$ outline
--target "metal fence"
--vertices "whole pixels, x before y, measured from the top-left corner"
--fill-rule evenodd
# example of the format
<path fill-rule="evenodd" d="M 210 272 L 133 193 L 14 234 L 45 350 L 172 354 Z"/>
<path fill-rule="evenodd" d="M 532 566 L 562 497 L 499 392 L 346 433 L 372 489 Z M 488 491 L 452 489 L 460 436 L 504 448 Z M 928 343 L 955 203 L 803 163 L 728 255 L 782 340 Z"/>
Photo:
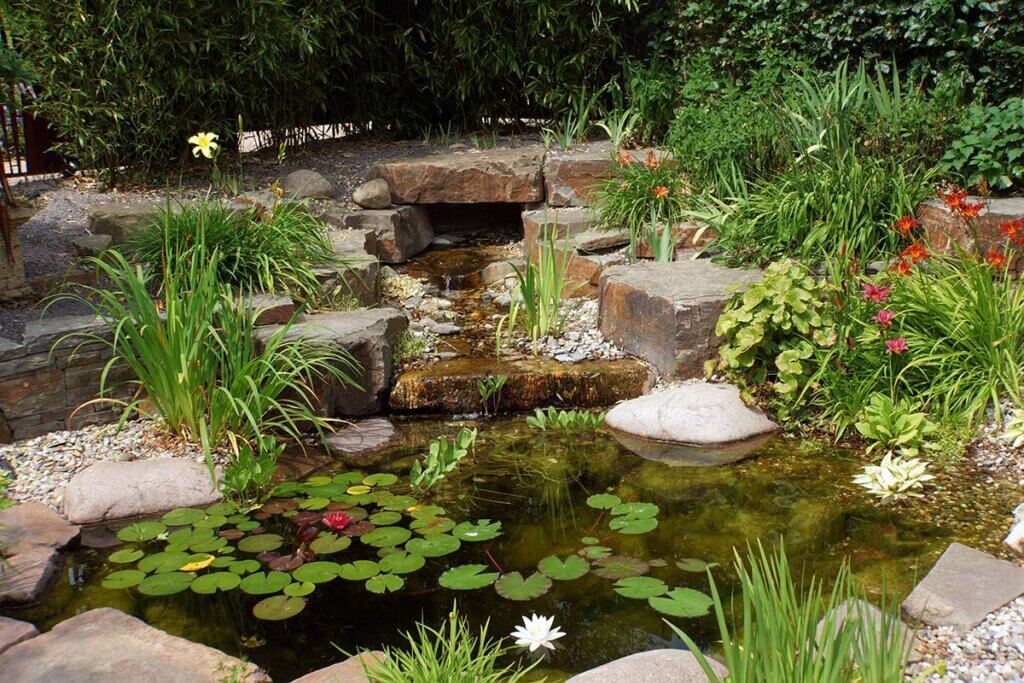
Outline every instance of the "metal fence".
<path fill-rule="evenodd" d="M 63 170 L 63 163 L 60 156 L 48 150 L 57 139 L 46 120 L 11 103 L 23 103 L 31 100 L 35 96 L 30 88 L 15 84 L 0 84 L 6 91 L 0 99 L 6 102 L 0 109 L 0 154 L 2 158 L 4 174 L 8 177 L 14 177 L 55 173 Z"/>

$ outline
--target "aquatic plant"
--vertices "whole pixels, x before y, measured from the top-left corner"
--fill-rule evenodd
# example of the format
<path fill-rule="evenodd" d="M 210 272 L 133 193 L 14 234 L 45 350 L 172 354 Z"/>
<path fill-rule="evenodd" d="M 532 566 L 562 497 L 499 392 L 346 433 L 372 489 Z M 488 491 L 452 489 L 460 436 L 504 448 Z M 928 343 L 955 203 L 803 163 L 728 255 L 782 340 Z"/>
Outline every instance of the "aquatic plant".
<path fill-rule="evenodd" d="M 567 411 L 549 407 L 546 411 L 539 408 L 535 409 L 535 415 L 526 417 L 526 423 L 531 427 L 545 432 L 549 429 L 563 431 L 578 431 L 588 429 L 596 429 L 603 424 L 605 417 L 605 412 L 596 413 L 589 411 L 581 411 L 573 410 Z"/>
<path fill-rule="evenodd" d="M 507 382 L 508 377 L 503 375 L 496 375 L 477 380 L 476 385 L 483 404 L 485 415 L 489 414 L 492 410 L 496 413 L 500 399 L 500 393 Z M 493 407 L 490 399 L 494 398 Z"/>
<path fill-rule="evenodd" d="M 249 443 L 241 443 L 237 454 L 223 470 L 221 481 L 221 489 L 225 497 L 242 506 L 262 501 L 271 491 L 271 482 L 278 468 L 277 462 L 285 447 L 284 442 L 278 442 L 273 436 L 260 436 L 255 439 L 256 443 L 255 447 Z"/>
<path fill-rule="evenodd" d="M 531 653 L 542 647 L 550 650 L 554 650 L 554 641 L 567 635 L 554 625 L 554 617 L 545 617 L 534 614 L 529 617 L 523 616 L 523 625 L 515 627 L 510 636 L 516 639 L 515 644 L 520 647 L 528 648 Z"/>
<path fill-rule="evenodd" d="M 460 460 L 466 456 L 470 447 L 474 444 L 478 433 L 476 429 L 461 428 L 453 441 L 449 441 L 444 437 L 439 437 L 431 441 L 427 455 L 413 463 L 410 472 L 410 480 L 414 488 L 425 491 L 430 489 L 443 479 L 457 467 Z"/>
<path fill-rule="evenodd" d="M 879 498 L 881 502 L 897 501 L 912 497 L 922 497 L 920 490 L 925 482 L 935 479 L 933 475 L 927 473 L 927 464 L 916 458 L 900 458 L 889 451 L 878 465 L 866 465 L 861 473 L 853 478 L 853 482 L 863 487 Z"/>
<path fill-rule="evenodd" d="M 918 456 L 922 448 L 934 448 L 929 439 L 937 430 L 937 426 L 927 419 L 927 415 L 919 410 L 919 405 L 905 398 L 895 403 L 888 394 L 879 392 L 871 395 L 863 412 L 863 419 L 854 426 L 864 438 L 869 441 L 868 453 L 880 448 L 886 451 L 895 452 L 902 456 L 914 457 Z"/>

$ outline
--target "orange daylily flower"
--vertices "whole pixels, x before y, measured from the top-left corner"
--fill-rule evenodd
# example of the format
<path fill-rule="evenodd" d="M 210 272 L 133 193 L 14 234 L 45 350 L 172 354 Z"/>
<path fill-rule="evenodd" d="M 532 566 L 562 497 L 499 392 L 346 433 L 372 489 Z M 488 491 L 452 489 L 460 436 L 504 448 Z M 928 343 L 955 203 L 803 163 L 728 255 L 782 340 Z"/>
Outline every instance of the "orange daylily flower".
<path fill-rule="evenodd" d="M 661 199 L 667 197 L 669 194 L 669 189 L 664 186 L 657 186 L 653 188 L 653 193 L 656 198 Z"/>
<path fill-rule="evenodd" d="M 905 236 L 909 235 L 911 231 L 921 226 L 914 216 L 907 215 L 900 218 L 893 226 L 893 230 L 900 234 Z"/>
<path fill-rule="evenodd" d="M 958 212 L 965 218 L 976 218 L 984 207 L 984 202 L 974 202 L 962 201 L 959 206 Z"/>
<path fill-rule="evenodd" d="M 995 268 L 1004 268 L 1007 264 L 1007 258 L 1005 253 L 990 247 L 986 255 L 986 261 Z"/>
<path fill-rule="evenodd" d="M 927 250 L 923 244 L 919 242 L 914 242 L 906 247 L 900 254 L 901 260 L 908 260 L 912 263 L 916 263 L 929 257 Z"/>
<path fill-rule="evenodd" d="M 891 266 L 889 270 L 900 276 L 905 276 L 909 275 L 912 269 L 912 265 L 911 262 L 901 258 Z"/>
<path fill-rule="evenodd" d="M 660 164 L 656 157 L 654 150 L 648 150 L 646 159 L 644 163 L 648 168 L 655 170 L 659 168 Z"/>

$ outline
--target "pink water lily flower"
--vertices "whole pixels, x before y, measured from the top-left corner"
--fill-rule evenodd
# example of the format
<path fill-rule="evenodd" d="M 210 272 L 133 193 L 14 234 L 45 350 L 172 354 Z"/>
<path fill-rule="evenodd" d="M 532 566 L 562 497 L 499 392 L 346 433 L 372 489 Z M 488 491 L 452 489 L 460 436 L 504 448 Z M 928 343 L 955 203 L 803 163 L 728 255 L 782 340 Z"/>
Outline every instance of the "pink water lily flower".
<path fill-rule="evenodd" d="M 899 337 L 900 338 L 888 339 L 885 342 L 887 348 L 887 352 L 898 355 L 907 351 L 909 347 L 906 342 L 905 338 Z"/>
<path fill-rule="evenodd" d="M 887 301 L 891 290 L 891 286 L 880 287 L 871 283 L 865 283 L 863 287 L 865 299 L 877 303 L 882 303 Z"/>
<path fill-rule="evenodd" d="M 327 527 L 335 531 L 341 531 L 351 523 L 354 519 L 352 516 L 340 511 L 336 511 L 325 514 L 321 521 Z"/>
<path fill-rule="evenodd" d="M 885 309 L 880 309 L 873 318 L 873 321 L 886 328 L 890 327 L 895 316 L 895 315 L 892 311 Z"/>

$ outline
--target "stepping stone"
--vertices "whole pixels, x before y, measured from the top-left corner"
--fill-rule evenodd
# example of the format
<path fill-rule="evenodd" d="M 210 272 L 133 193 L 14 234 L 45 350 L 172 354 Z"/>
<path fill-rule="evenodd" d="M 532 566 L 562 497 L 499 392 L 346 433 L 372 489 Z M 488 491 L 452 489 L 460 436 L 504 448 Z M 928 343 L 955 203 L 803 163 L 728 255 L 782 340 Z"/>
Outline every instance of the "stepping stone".
<path fill-rule="evenodd" d="M 705 683 L 709 680 L 695 656 L 689 651 L 677 649 L 658 649 L 626 656 L 569 678 L 566 683 L 668 683 Z M 729 671 L 719 662 L 709 659 L 710 666 L 719 678 L 724 678 Z"/>
<path fill-rule="evenodd" d="M 951 543 L 931 570 L 913 590 L 902 605 L 904 618 L 910 623 L 920 622 L 930 626 L 949 626 L 960 632 L 965 632 L 975 627 L 990 614 L 1024 593 L 1024 569 L 1010 562 L 995 558 L 983 552 L 958 543 Z"/>
<path fill-rule="evenodd" d="M 300 169 L 287 174 L 282 181 L 282 188 L 286 196 L 296 199 L 321 198 L 328 198 L 334 194 L 336 188 L 321 173 L 308 169 Z"/>
<path fill-rule="evenodd" d="M 39 631 L 33 624 L 23 621 L 0 616 L 0 654 L 17 644 L 35 636 L 39 635 Z"/>
<path fill-rule="evenodd" d="M 337 293 L 343 295 L 350 295 L 363 306 L 376 306 L 380 300 L 378 245 L 376 233 L 371 229 L 350 230 L 342 228 L 329 230 L 334 257 L 341 262 L 327 264 L 313 270 L 327 295 Z M 333 226 L 342 227 L 346 212 L 330 210 L 321 214 L 321 219 Z"/>
<path fill-rule="evenodd" d="M 540 145 L 520 148 L 438 153 L 425 156 L 403 158 L 375 164 L 367 171 L 367 179 L 383 178 L 388 182 L 393 202 L 401 204 L 427 204 L 442 203 L 459 204 L 505 202 L 522 203 L 542 201 L 544 197 L 542 168 L 545 151 Z"/>
<path fill-rule="evenodd" d="M 917 217 L 931 245 L 940 252 L 947 252 L 951 250 L 951 241 L 955 241 L 968 250 L 973 250 L 973 237 L 951 213 L 942 201 L 936 199 L 924 202 L 918 208 Z M 990 247 L 1002 249 L 1006 241 L 999 229 L 1000 224 L 1024 218 L 1024 197 L 1012 198 L 988 198 L 988 207 L 975 221 L 984 250 Z M 976 203 L 982 201 L 981 197 L 973 196 L 966 199 Z"/>
<path fill-rule="evenodd" d="M 359 206 L 366 209 L 381 209 L 388 208 L 391 204 L 391 194 L 387 181 L 382 178 L 367 181 L 357 186 L 353 192 L 352 197 L 353 201 Z"/>
<path fill-rule="evenodd" d="M 480 275 L 482 284 L 492 284 L 506 279 L 510 277 L 515 277 L 516 268 L 522 271 L 526 262 L 522 259 L 511 259 L 507 261 L 497 261 L 490 263 L 481 270 Z"/>
<path fill-rule="evenodd" d="M 108 235 L 114 245 L 120 244 L 139 233 L 153 221 L 157 212 L 168 205 L 164 200 L 133 200 L 129 202 L 103 202 L 90 205 L 88 212 L 89 231 L 94 235 Z M 181 204 L 177 202 L 170 202 L 172 209 L 180 209 Z"/>
<path fill-rule="evenodd" d="M 393 424 L 385 418 L 372 418 L 348 424 L 326 438 L 328 450 L 347 464 L 361 466 L 378 460 L 372 456 L 399 442 L 398 434 Z"/>
<path fill-rule="evenodd" d="M 384 404 L 394 369 L 393 354 L 399 334 L 407 328 L 408 320 L 404 313 L 393 307 L 350 311 L 337 311 L 304 316 L 289 329 L 288 338 L 325 341 L 335 344 L 349 353 L 358 365 L 356 370 L 345 368 L 346 372 L 355 380 L 356 387 L 329 377 L 314 388 L 318 400 L 317 411 L 325 416 L 360 416 L 377 413 Z M 280 326 L 266 326 L 255 330 L 257 339 L 263 341 L 278 330 Z"/>
<path fill-rule="evenodd" d="M 35 546 L 22 550 L 5 560 L 7 564 L 0 575 L 0 605 L 23 605 L 38 602 L 56 577 L 63 562 L 61 554 L 52 548 Z M 0 665 L 0 672 L 5 670 Z"/>
<path fill-rule="evenodd" d="M 583 150 L 552 150 L 547 154 L 544 165 L 544 176 L 546 200 L 551 207 L 587 206 L 590 202 L 591 194 L 600 184 L 613 176 L 616 163 L 611 144 L 605 143 Z"/>
<path fill-rule="evenodd" d="M 368 665 L 374 660 L 380 661 L 386 657 L 382 651 L 371 651 L 361 653 L 338 663 L 314 671 L 291 682 L 294 683 L 369 683 L 369 679 L 365 676 L 364 662 Z"/>
<path fill-rule="evenodd" d="M 65 490 L 63 498 L 63 512 L 70 522 L 84 524 L 158 514 L 180 507 L 204 507 L 219 501 L 222 497 L 205 464 L 186 458 L 158 458 L 125 462 L 101 461 L 93 464 L 74 475 Z"/>
<path fill-rule="evenodd" d="M 31 501 L 19 503 L 0 512 L 0 544 L 7 546 L 7 552 L 15 552 L 32 547 L 40 547 L 58 550 L 75 543 L 80 539 L 81 528 L 69 523 L 57 513 L 43 503 Z"/>
<path fill-rule="evenodd" d="M 524 249 L 532 260 L 536 258 L 545 230 L 555 230 L 560 247 L 569 246 L 585 252 L 593 252 L 618 247 L 629 243 L 629 236 L 627 231 L 606 231 L 597 229 L 595 219 L 589 208 L 567 208 L 551 209 L 525 210 L 522 215 L 524 234 Z"/>
<path fill-rule="evenodd" d="M 59 623 L 49 632 L 15 645 L 0 655 L 0 670 L 6 683 L 64 683 L 72 680 L 78 683 L 137 683 L 141 681 L 158 681 L 166 683 L 220 682 L 226 678 L 245 683 L 270 683 L 270 678 L 259 668 L 215 649 L 170 635 L 116 609 L 101 608 L 88 611 Z"/>
<path fill-rule="evenodd" d="M 434 235 L 427 210 L 423 207 L 403 206 L 390 209 L 352 211 L 344 216 L 343 227 L 355 230 L 374 230 L 378 241 L 379 257 L 383 262 L 392 264 L 404 262 L 429 247 Z"/>
<path fill-rule="evenodd" d="M 667 379 L 702 377 L 704 362 L 714 357 L 721 342 L 714 331 L 720 313 L 733 294 L 761 278 L 760 271 L 729 268 L 701 259 L 665 263 L 645 262 L 609 267 L 600 277 L 599 328 L 603 335 L 623 350 L 647 360 Z"/>

